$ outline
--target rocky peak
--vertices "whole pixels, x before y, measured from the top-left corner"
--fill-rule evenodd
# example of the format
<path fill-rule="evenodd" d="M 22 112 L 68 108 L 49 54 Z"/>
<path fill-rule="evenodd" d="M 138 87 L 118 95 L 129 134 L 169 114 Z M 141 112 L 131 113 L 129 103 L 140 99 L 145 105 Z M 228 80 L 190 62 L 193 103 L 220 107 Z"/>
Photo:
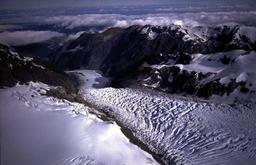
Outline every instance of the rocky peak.
<path fill-rule="evenodd" d="M 191 28 L 175 25 L 165 26 L 159 26 L 147 25 L 143 26 L 135 25 L 125 29 L 117 28 L 111 28 L 101 33 L 85 33 L 76 40 L 71 42 L 64 46 L 54 58 L 54 63 L 60 67 L 66 69 L 76 69 L 81 67 L 89 69 L 96 69 L 100 70 L 107 76 L 115 77 L 124 76 L 134 70 L 142 64 L 146 62 L 152 62 L 152 59 L 158 59 L 159 55 L 167 57 L 173 54 L 178 56 L 182 56 L 181 59 L 188 59 L 189 54 L 200 53 L 204 54 L 229 51 L 238 49 L 251 50 L 255 50 L 256 47 L 254 42 L 244 34 L 241 33 L 241 28 L 238 26 L 199 27 Z M 182 64 L 185 61 L 180 60 Z M 162 61 L 157 60 L 158 63 Z"/>

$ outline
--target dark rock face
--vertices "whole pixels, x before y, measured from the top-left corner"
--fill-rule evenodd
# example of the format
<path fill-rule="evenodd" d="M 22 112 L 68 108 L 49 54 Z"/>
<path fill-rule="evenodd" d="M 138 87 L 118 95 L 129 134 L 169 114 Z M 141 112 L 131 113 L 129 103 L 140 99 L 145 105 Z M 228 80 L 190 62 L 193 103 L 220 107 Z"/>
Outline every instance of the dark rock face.
<path fill-rule="evenodd" d="M 52 63 L 57 65 L 59 68 L 73 70 L 71 69 L 76 69 L 81 67 L 93 69 L 95 68 L 99 68 L 103 61 L 109 53 L 111 51 L 111 47 L 113 44 L 114 46 L 117 41 L 117 37 L 122 31 L 122 29 L 118 28 L 114 28 L 106 31 L 102 33 L 90 34 L 92 33 L 85 33 L 83 34 L 77 39 L 68 43 L 62 47 L 54 57 L 52 60 Z"/>
<path fill-rule="evenodd" d="M 201 73 L 193 72 L 189 72 L 185 70 L 181 70 L 179 67 L 175 66 L 166 66 L 159 69 L 152 69 L 148 68 L 144 70 L 150 70 L 148 74 L 144 77 L 139 78 L 139 82 L 142 84 L 146 84 L 150 86 L 154 84 L 159 83 L 159 86 L 156 88 L 158 89 L 172 93 L 180 93 L 185 92 L 188 94 L 193 94 L 197 92 L 197 87 L 199 83 L 199 81 L 208 76 Z M 144 73 L 141 74 L 145 75 Z M 154 88 L 156 87 L 151 86 Z"/>
<path fill-rule="evenodd" d="M 212 73 L 206 73 L 204 74 L 199 72 L 183 70 L 176 66 L 165 66 L 160 68 L 153 68 L 149 67 L 145 68 L 137 78 L 139 83 L 143 86 L 151 87 L 151 88 L 170 93 L 177 93 L 195 95 L 200 97 L 209 98 L 213 95 L 218 95 L 223 96 L 224 94 L 229 95 L 237 88 L 240 87 L 240 91 L 243 93 L 248 93 L 249 89 L 245 87 L 246 82 L 238 83 L 234 79 L 227 84 L 222 84 L 217 80 L 211 81 L 205 84 L 200 84 L 200 81 L 214 74 Z"/>
<path fill-rule="evenodd" d="M 192 59 L 191 55 L 185 54 L 183 54 L 179 56 L 176 62 L 176 64 L 189 64 L 192 60 Z"/>
<path fill-rule="evenodd" d="M 26 83 L 30 81 L 41 82 L 45 83 L 46 84 L 57 86 L 61 86 L 71 92 L 75 92 L 76 90 L 75 85 L 74 87 L 73 82 L 65 73 L 59 72 L 57 72 L 47 68 L 46 66 L 44 67 L 40 64 L 36 63 L 34 60 L 26 58 L 20 56 L 16 53 L 12 51 L 9 47 L 2 45 L 0 45 L 0 86 L 10 86 L 8 87 L 15 85 L 17 82 L 22 83 Z"/>

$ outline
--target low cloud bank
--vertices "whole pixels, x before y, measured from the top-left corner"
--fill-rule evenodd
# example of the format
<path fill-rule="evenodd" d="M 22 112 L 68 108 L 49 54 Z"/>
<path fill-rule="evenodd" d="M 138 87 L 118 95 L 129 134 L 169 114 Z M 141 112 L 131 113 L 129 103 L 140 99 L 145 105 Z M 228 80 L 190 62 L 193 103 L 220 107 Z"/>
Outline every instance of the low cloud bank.
<path fill-rule="evenodd" d="M 209 12 L 187 13 L 181 13 L 183 14 L 175 13 L 156 14 L 136 15 L 132 15 L 110 14 L 88 14 L 72 16 L 57 16 L 49 17 L 45 19 L 45 23 L 50 24 L 54 24 L 55 26 L 62 27 L 67 29 L 71 29 L 83 26 L 92 26 L 115 27 L 127 27 L 133 25 L 144 25 L 148 24 L 155 25 L 166 25 L 175 24 L 193 27 L 198 26 L 215 26 L 221 24 L 237 24 L 249 26 L 256 26 L 256 11 L 244 12 L 238 12 L 234 11 L 232 12 Z"/>
<path fill-rule="evenodd" d="M 111 27 L 128 27 L 132 25 L 145 25 L 149 24 L 152 25 L 167 26 L 172 24 L 191 27 L 202 26 L 212 26 L 236 24 L 246 27 L 241 30 L 243 34 L 245 34 L 255 40 L 256 16 L 256 11 L 214 11 L 202 12 L 198 9 L 193 13 L 194 9 L 186 10 L 186 12 L 177 11 L 171 8 L 167 13 L 163 13 L 139 14 L 131 15 L 133 10 L 129 13 L 122 13 L 115 11 L 112 12 L 116 14 L 105 14 L 107 13 L 98 14 L 65 15 L 51 14 L 54 16 L 42 16 L 34 17 L 31 24 L 34 25 L 23 28 L 28 30 L 18 31 L 25 24 L 19 24 L 21 20 L 27 21 L 28 19 L 12 18 L 19 22 L 16 24 L 0 24 L 0 43 L 7 44 L 13 46 L 24 45 L 46 41 L 55 37 L 62 37 L 67 31 L 66 40 L 78 38 L 84 31 L 90 32 L 101 31 Z M 38 25 L 47 25 L 43 31 L 37 31 L 31 30 Z M 54 32 L 55 30 L 62 31 L 63 33 Z M 95 11 L 95 13 L 100 13 L 100 11 Z M 24 17 L 30 17 L 29 15 Z M 13 30 L 17 30 L 11 33 Z"/>
<path fill-rule="evenodd" d="M 60 37 L 64 36 L 64 34 L 56 32 L 50 31 L 18 31 L 10 32 L 7 31 L 0 33 L 0 43 L 7 44 L 13 46 L 17 46 L 26 45 L 30 44 L 43 42 L 51 39 L 56 37 Z"/>

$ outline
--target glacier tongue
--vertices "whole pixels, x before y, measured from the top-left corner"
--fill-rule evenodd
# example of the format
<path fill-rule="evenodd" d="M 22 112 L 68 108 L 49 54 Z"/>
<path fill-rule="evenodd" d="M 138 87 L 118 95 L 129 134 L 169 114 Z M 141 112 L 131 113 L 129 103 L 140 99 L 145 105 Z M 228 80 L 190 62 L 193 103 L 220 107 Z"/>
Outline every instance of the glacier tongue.
<path fill-rule="evenodd" d="M 165 95 L 161 93 L 144 91 L 136 89 L 131 89 L 127 88 L 121 89 L 109 88 L 95 89 L 91 88 L 89 89 L 82 89 L 85 98 L 113 116 L 134 132 L 136 136 L 150 147 L 154 151 L 160 154 L 168 164 L 176 163 L 177 164 L 196 164 L 201 165 L 212 164 L 239 165 L 252 164 L 256 162 L 256 132 L 255 128 L 256 124 L 256 112 L 251 108 L 241 105 L 232 106 L 225 104 L 217 104 L 204 101 L 194 100 L 175 96 Z"/>

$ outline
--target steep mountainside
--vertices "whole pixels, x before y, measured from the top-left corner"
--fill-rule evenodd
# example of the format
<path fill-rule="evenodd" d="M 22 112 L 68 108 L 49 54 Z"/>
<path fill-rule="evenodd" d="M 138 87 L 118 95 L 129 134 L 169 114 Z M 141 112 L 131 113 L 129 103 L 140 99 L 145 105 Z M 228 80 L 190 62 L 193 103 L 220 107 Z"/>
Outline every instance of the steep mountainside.
<path fill-rule="evenodd" d="M 154 65 L 149 65 L 145 63 L 139 70 L 139 76 L 137 76 L 138 83 L 144 86 L 154 88 L 172 93 L 180 93 L 195 94 L 202 97 L 208 98 L 214 95 L 219 95 L 225 97 L 230 100 L 236 99 L 238 97 L 247 100 L 254 98 L 249 96 L 255 95 L 256 87 L 255 81 L 256 75 L 256 70 L 255 66 L 256 60 L 256 53 L 253 51 L 235 50 L 233 51 L 202 55 L 204 54 L 192 54 L 190 63 L 183 64 L 177 63 L 177 60 L 170 60 L 166 63 Z"/>
<path fill-rule="evenodd" d="M 26 83 L 30 81 L 39 82 L 43 82 L 43 83 L 55 86 L 61 86 L 71 92 L 76 92 L 76 88 L 74 87 L 74 83 L 68 75 L 60 71 L 57 71 L 53 69 L 50 69 L 50 67 L 45 65 L 45 66 L 39 62 L 27 57 L 21 57 L 20 55 L 10 48 L 4 45 L 0 45 L 0 86 L 4 87 L 5 86 L 14 86 L 17 82 L 22 83 Z"/>
<path fill-rule="evenodd" d="M 54 58 L 53 61 L 62 68 L 71 69 L 82 67 L 85 67 L 91 69 L 101 69 L 106 75 L 113 76 L 119 76 L 131 69 L 139 65 L 145 61 L 156 63 L 160 62 L 165 59 L 158 58 L 160 53 L 161 53 L 163 57 L 172 54 L 176 54 L 181 58 L 179 62 L 189 62 L 186 55 L 196 53 L 203 53 L 203 54 L 227 51 L 238 49 L 251 50 L 256 50 L 256 45 L 255 41 L 251 41 L 243 32 L 239 26 L 223 26 L 211 28 L 198 27 L 191 29 L 175 25 L 171 26 L 148 26 L 132 26 L 126 29 L 114 28 L 108 30 L 102 33 L 85 33 L 76 40 L 65 45 Z"/>
<path fill-rule="evenodd" d="M 132 79 L 138 84 L 145 86 L 162 90 L 167 92 L 193 94 L 208 98 L 214 95 L 229 95 L 233 92 L 238 91 L 242 93 L 254 93 L 255 89 L 253 82 L 255 76 L 255 72 L 252 67 L 255 60 L 256 40 L 253 34 L 254 30 L 247 27 L 239 26 L 196 27 L 190 28 L 175 25 L 169 26 L 155 26 L 147 25 L 145 26 L 132 26 L 126 29 L 116 28 L 112 28 L 101 33 L 85 33 L 76 40 L 68 43 L 64 46 L 54 58 L 53 62 L 63 69 L 74 69 L 81 68 L 101 70 L 105 76 L 113 77 L 115 81 L 113 84 Z M 251 77 L 249 81 L 247 83 L 247 77 Z"/>

